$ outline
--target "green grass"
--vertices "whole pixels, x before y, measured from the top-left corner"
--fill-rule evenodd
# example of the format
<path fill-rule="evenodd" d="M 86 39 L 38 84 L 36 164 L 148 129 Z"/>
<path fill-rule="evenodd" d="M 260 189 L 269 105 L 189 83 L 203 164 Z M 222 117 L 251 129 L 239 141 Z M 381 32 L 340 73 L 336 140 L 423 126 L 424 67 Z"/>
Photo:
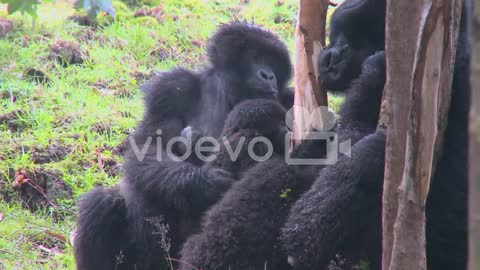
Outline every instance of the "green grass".
<path fill-rule="evenodd" d="M 117 168 L 122 161 L 116 149 L 132 130 L 144 111 L 138 86 L 142 81 L 141 77 L 154 71 L 167 70 L 177 65 L 188 67 L 198 67 L 205 60 L 204 49 L 207 40 L 219 23 L 224 23 L 234 18 L 252 20 L 278 34 L 293 50 L 293 32 L 298 4 L 295 0 L 279 1 L 250 0 L 246 5 L 237 0 L 213 1 L 202 0 L 162 1 L 163 18 L 161 23 L 150 17 L 133 17 L 135 8 L 129 8 L 121 3 L 115 3 L 117 14 L 116 21 L 103 16 L 99 19 L 102 26 L 92 30 L 65 19 L 75 12 L 67 2 L 57 0 L 56 4 L 41 5 L 37 27 L 32 31 L 30 18 L 15 14 L 9 18 L 15 20 L 15 30 L 0 40 L 0 192 L 5 195 L 0 198 L 0 269 L 74 269 L 72 248 L 68 240 L 75 221 L 75 202 L 81 194 L 98 184 L 111 185 L 117 184 L 121 175 Z M 39 177 L 44 173 L 53 173 L 67 185 L 67 196 L 61 196 L 46 207 L 32 213 L 20 206 L 18 191 L 11 188 L 17 172 L 22 171 L 31 177 Z M 50 48 L 58 41 L 70 41 L 79 44 L 80 49 L 89 56 L 82 65 L 72 65 L 65 67 L 49 59 Z M 48 84 L 35 83 L 26 79 L 25 73 L 28 68 L 39 69 L 46 73 L 50 80 Z M 50 148 L 60 152 L 61 157 L 52 159 L 48 162 L 38 162 L 38 155 L 46 154 Z M 341 102 L 341 98 L 332 98 L 331 103 L 335 108 Z M 6 17 L 6 7 L 0 4 L 0 17 Z M 157 49 L 161 55 L 151 54 Z"/>

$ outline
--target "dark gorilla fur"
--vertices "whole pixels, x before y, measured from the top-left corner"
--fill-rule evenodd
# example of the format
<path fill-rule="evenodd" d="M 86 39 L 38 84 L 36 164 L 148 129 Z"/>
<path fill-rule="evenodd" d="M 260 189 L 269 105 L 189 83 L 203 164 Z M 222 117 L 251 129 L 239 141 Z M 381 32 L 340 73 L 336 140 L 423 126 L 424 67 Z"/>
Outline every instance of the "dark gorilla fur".
<path fill-rule="evenodd" d="M 174 257 L 185 238 L 198 229 L 200 217 L 205 210 L 219 199 L 235 180 L 236 171 L 227 171 L 241 165 L 218 161 L 211 163 L 198 163 L 199 158 L 193 158 L 196 164 L 187 161 L 179 162 L 166 155 L 165 146 L 169 140 L 192 128 L 205 136 L 218 137 L 222 131 L 227 116 L 236 104 L 249 99 L 264 98 L 279 102 L 287 108 L 291 106 L 293 101 L 292 92 L 286 87 L 291 75 L 291 64 L 286 46 L 275 35 L 252 24 L 235 22 L 221 26 L 211 39 L 208 47 L 209 65 L 199 72 L 178 68 L 161 74 L 147 82 L 144 87 L 146 111 L 132 138 L 140 151 L 145 147 L 146 153 L 143 159 L 139 160 L 134 153 L 134 146 L 130 144 L 125 157 L 125 174 L 119 189 L 95 188 L 82 197 L 79 203 L 79 215 L 74 250 L 78 269 L 158 269 L 165 265 L 167 255 L 163 253 L 169 248 L 169 255 Z M 157 160 L 157 146 L 161 146 L 162 161 Z M 266 128 L 270 123 L 262 123 Z M 156 133 L 161 129 L 161 137 Z M 222 168 L 223 165 L 235 166 Z M 153 138 L 150 143 L 147 138 Z"/>
<path fill-rule="evenodd" d="M 375 270 L 381 268 L 381 204 L 384 164 L 384 135 L 378 132 L 364 138 L 354 145 L 352 151 L 352 159 L 341 159 L 336 165 L 327 167 L 321 171 L 311 189 L 298 200 L 291 209 L 288 220 L 282 231 L 282 243 L 295 269 L 325 269 L 336 253 L 355 254 L 364 254 L 371 264 L 370 269 Z M 465 3 L 462 13 L 452 88 L 452 96 L 442 154 L 439 159 L 426 204 L 427 267 L 431 270 L 465 269 L 467 250 L 466 242 L 467 232 L 466 220 L 467 162 L 467 139 L 470 87 L 468 73 L 470 49 L 466 28 L 467 20 Z M 377 0 L 362 1 L 352 0 L 344 3 L 347 7 L 358 6 L 358 10 L 347 10 L 357 17 L 373 18 L 385 16 L 385 11 L 380 9 L 361 9 L 361 5 L 378 4 Z M 361 34 L 371 31 L 354 24 L 343 24 L 343 30 Z M 369 111 L 373 103 L 362 103 L 365 111 Z M 348 17 L 342 18 L 337 15 L 333 15 L 338 20 L 348 22 Z M 336 13 L 347 15 L 340 6 Z M 339 29 L 333 20 L 332 31 Z M 348 79 L 338 84 L 342 86 L 348 84 Z M 330 33 L 340 37 L 343 33 Z"/>
<path fill-rule="evenodd" d="M 335 11 L 331 18 L 330 25 L 330 32 L 329 36 L 330 42 L 329 46 L 324 50 L 319 58 L 319 70 L 322 81 L 322 85 L 331 91 L 345 90 L 353 79 L 358 77 L 362 64 L 367 57 L 378 51 L 383 51 L 385 44 L 385 16 L 376 16 L 379 14 L 385 14 L 386 0 L 354 0 L 343 2 Z"/>
<path fill-rule="evenodd" d="M 192 269 L 188 264 L 200 269 L 232 270 L 255 269 L 273 269 L 279 270 L 291 268 L 287 262 L 287 256 L 282 252 L 279 240 L 281 229 L 287 218 L 291 205 L 297 200 L 300 195 L 310 187 L 320 166 L 302 166 L 286 165 L 284 157 L 276 155 L 269 160 L 254 167 L 245 173 L 244 177 L 233 185 L 231 189 L 226 192 L 222 199 L 207 212 L 201 233 L 194 235 L 187 240 L 182 251 L 182 261 L 186 262 L 181 269 Z M 385 58 L 383 53 L 378 53 L 365 62 L 361 76 L 353 84 L 340 113 L 341 121 L 337 131 L 340 136 L 340 141 L 347 138 L 355 142 L 367 134 L 374 132 L 377 124 L 381 98 L 385 79 Z M 323 145 L 312 139 L 301 145 L 292 155 L 298 158 L 314 157 L 326 151 Z M 353 153 L 355 156 L 369 147 L 383 148 L 383 137 L 379 137 L 356 148 Z M 360 104 L 370 104 L 370 110 L 365 110 Z"/>

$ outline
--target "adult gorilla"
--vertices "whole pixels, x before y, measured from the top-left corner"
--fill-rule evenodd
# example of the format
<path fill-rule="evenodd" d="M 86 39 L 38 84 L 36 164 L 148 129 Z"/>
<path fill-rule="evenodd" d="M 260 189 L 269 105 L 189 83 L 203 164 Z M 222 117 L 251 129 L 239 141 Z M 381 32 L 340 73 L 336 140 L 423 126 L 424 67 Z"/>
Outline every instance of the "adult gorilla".
<path fill-rule="evenodd" d="M 324 269 L 337 252 L 359 253 L 365 236 L 372 232 L 375 240 L 367 237 L 367 255 L 372 264 L 370 269 L 380 269 L 381 245 L 381 194 L 383 179 L 384 147 L 367 148 L 362 151 L 354 150 L 363 144 L 371 142 L 384 134 L 376 133 L 358 142 L 352 149 L 352 159 L 343 158 L 336 164 L 322 170 L 312 188 L 299 199 L 292 208 L 282 236 L 284 246 L 295 269 Z M 465 269 L 467 249 L 466 203 L 467 181 L 468 117 L 470 89 L 469 80 L 469 68 L 470 50 L 467 29 L 467 0 L 463 7 L 452 87 L 452 96 L 442 154 L 437 164 L 426 205 L 427 268 L 431 270 Z M 332 19 L 332 43 L 322 59 L 329 59 L 328 55 L 340 50 L 344 47 L 353 48 L 350 38 L 338 41 L 335 37 L 348 36 L 352 33 L 364 34 L 371 30 L 360 24 L 355 24 L 353 18 L 358 21 L 385 17 L 385 10 L 366 7 L 377 5 L 385 7 L 385 0 L 381 3 L 377 0 L 352 0 L 339 7 Z M 350 57 L 341 55 L 338 59 L 327 61 L 320 61 L 321 70 L 328 71 L 323 77 L 336 77 L 330 82 L 329 87 L 336 87 L 340 90 L 350 82 L 349 73 L 348 68 L 357 69 L 337 64 L 348 60 L 343 57 Z M 361 43 L 365 44 L 380 43 L 376 37 Z M 371 104 L 362 104 L 366 111 L 370 110 Z M 338 77 L 335 68 L 329 69 L 330 65 L 339 68 Z M 357 47 L 356 51 L 365 51 Z M 336 26 L 336 22 L 344 23 Z M 381 28 L 384 24 L 373 28 Z M 364 50 L 370 50 L 368 46 Z"/>
<path fill-rule="evenodd" d="M 196 230 L 201 214 L 229 188 L 235 178 L 232 173 L 210 163 L 205 164 L 199 163 L 200 157 L 193 158 L 195 164 L 187 161 L 179 162 L 166 153 L 166 146 L 171 139 L 193 129 L 204 136 L 219 137 L 228 114 L 236 104 L 248 99 L 263 98 L 275 100 L 289 108 L 292 104 L 293 98 L 286 85 L 291 75 L 291 65 L 286 47 L 275 35 L 252 24 L 234 22 L 220 27 L 209 42 L 208 54 L 211 65 L 198 72 L 178 68 L 155 77 L 144 85 L 146 111 L 132 138 L 135 143 L 130 145 L 125 158 L 125 175 L 119 189 L 94 188 L 80 200 L 77 234 L 75 244 L 75 256 L 78 269 L 158 269 L 167 262 L 164 253 L 167 249 L 172 257 L 186 237 Z M 144 151 L 145 157 L 139 158 L 135 149 Z M 181 151 L 174 147 L 173 152 L 182 155 Z"/>

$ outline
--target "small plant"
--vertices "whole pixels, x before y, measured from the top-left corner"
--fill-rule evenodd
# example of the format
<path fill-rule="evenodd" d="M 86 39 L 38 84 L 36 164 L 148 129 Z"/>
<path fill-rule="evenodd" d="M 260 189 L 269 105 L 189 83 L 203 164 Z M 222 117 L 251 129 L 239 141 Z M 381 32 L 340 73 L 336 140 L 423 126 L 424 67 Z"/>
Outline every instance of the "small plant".
<path fill-rule="evenodd" d="M 280 196 L 282 198 L 287 198 L 289 193 L 289 192 L 293 191 L 289 188 L 285 188 L 287 189 L 282 190 Z"/>
<path fill-rule="evenodd" d="M 22 13 L 22 15 L 26 13 L 30 15 L 32 18 L 32 28 L 33 30 L 35 26 L 35 22 L 38 17 L 38 6 L 41 2 L 39 0 L 0 0 L 0 3 L 4 3 L 8 5 L 8 9 L 7 10 L 9 14 L 12 14 L 18 11 Z M 50 2 L 53 0 L 44 0 L 42 2 Z"/>
<path fill-rule="evenodd" d="M 37 17 L 38 16 L 37 11 L 38 6 L 41 2 L 37 0 L 0 0 L 1 3 L 5 3 L 8 5 L 8 9 L 7 9 L 9 14 L 12 14 L 18 11 L 19 11 L 23 14 L 26 13 L 33 17 Z M 48 3 L 51 0 L 47 0 Z"/>
<path fill-rule="evenodd" d="M 102 11 L 103 11 L 110 15 L 110 16 L 115 17 L 115 11 L 112 5 L 112 4 L 111 0 L 78 0 L 75 4 L 75 8 L 78 9 L 82 9 L 87 13 L 90 20 L 95 20 L 98 14 Z"/>

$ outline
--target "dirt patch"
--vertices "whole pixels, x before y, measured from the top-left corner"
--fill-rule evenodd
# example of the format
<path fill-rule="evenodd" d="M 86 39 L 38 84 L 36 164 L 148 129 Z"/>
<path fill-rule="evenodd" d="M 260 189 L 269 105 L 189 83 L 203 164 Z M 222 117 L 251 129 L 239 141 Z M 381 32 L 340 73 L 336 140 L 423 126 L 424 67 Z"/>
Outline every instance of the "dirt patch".
<path fill-rule="evenodd" d="M 157 73 L 152 71 L 153 72 L 145 73 L 139 71 L 135 71 L 130 74 L 131 77 L 135 78 L 135 79 L 139 85 L 143 83 L 147 80 L 157 75 Z"/>
<path fill-rule="evenodd" d="M 276 15 L 274 18 L 274 23 L 276 24 L 283 23 L 287 23 L 289 22 L 289 18 L 284 17 L 280 15 Z"/>
<path fill-rule="evenodd" d="M 130 98 L 134 97 L 137 92 L 125 81 L 124 80 L 116 81 L 109 80 L 105 81 L 106 80 L 101 80 L 94 83 L 94 93 L 95 93 L 102 96 L 114 96 L 122 98 Z"/>
<path fill-rule="evenodd" d="M 159 6 L 151 8 L 144 7 L 139 9 L 134 13 L 134 17 L 143 17 L 147 16 L 155 18 L 158 22 L 162 22 L 164 19 L 163 8 L 162 6 Z"/>
<path fill-rule="evenodd" d="M 11 102 L 9 103 L 15 103 L 17 99 L 17 95 L 18 95 L 16 91 L 12 91 L 5 89 L 4 90 L 0 90 L 0 99 L 7 99 Z"/>
<path fill-rule="evenodd" d="M 56 61 L 60 63 L 65 67 L 71 65 L 78 64 L 82 64 L 89 59 L 89 53 L 82 51 L 79 44 L 73 42 L 60 40 L 55 42 L 55 43 L 50 49 L 50 53 L 47 58 Z"/>
<path fill-rule="evenodd" d="M 112 154 L 118 156 L 123 156 L 123 155 L 127 149 L 128 143 L 129 143 L 128 138 L 127 136 L 121 143 L 116 146 L 111 146 L 105 145 L 102 147 L 104 150 L 111 151 Z M 129 134 L 128 136 L 130 136 Z"/>
<path fill-rule="evenodd" d="M 34 68 L 30 67 L 25 71 L 24 76 L 25 79 L 32 81 L 36 83 L 45 84 L 50 82 L 51 81 L 49 77 L 46 74 L 46 73 L 41 70 Z"/>
<path fill-rule="evenodd" d="M 40 148 L 34 147 L 31 151 L 31 155 L 32 161 L 36 164 L 43 164 L 53 162 L 57 162 L 63 160 L 72 150 L 72 148 L 68 146 L 60 145 L 58 143 L 54 142 L 49 145 L 45 148 Z"/>
<path fill-rule="evenodd" d="M 92 20 L 90 20 L 88 16 L 72 15 L 74 16 L 70 16 L 66 19 L 69 21 L 72 21 L 80 25 L 81 26 L 97 27 L 98 25 L 98 23 Z"/>
<path fill-rule="evenodd" d="M 122 171 L 122 164 L 118 162 L 115 158 L 111 157 L 103 157 L 102 159 L 103 165 L 103 169 L 108 175 L 108 176 L 113 178 L 118 176 L 121 175 Z"/>
<path fill-rule="evenodd" d="M 150 56 L 155 57 L 162 61 L 163 61 L 171 57 L 171 52 L 170 52 L 164 48 L 160 47 L 160 48 L 155 49 L 150 52 Z"/>
<path fill-rule="evenodd" d="M 78 41 L 82 43 L 86 43 L 93 40 L 97 40 L 98 39 L 98 35 L 90 28 L 81 28 L 75 35 L 75 37 Z"/>
<path fill-rule="evenodd" d="M 19 170 L 15 171 L 14 180 L 11 184 L 16 194 L 15 198 L 8 198 L 11 199 L 16 199 L 20 201 L 23 207 L 27 208 L 32 212 L 49 207 L 56 208 L 56 200 L 63 198 L 71 198 L 72 194 L 71 188 L 62 180 L 62 173 L 57 170 L 49 170 L 42 168 L 30 171 L 24 170 Z"/>
<path fill-rule="evenodd" d="M 120 98 L 132 98 L 134 97 L 136 92 L 129 89 L 125 87 L 120 87 L 122 88 L 119 88 L 114 91 L 114 95 Z"/>
<path fill-rule="evenodd" d="M 7 33 L 12 31 L 14 27 L 14 25 L 13 21 L 6 19 L 0 18 L 0 38 L 4 38 Z"/>
<path fill-rule="evenodd" d="M 18 132 L 23 130 L 28 127 L 28 123 L 22 118 L 27 114 L 24 110 L 16 110 L 4 114 L 0 114 L 0 125 L 4 125 L 12 132 Z"/>
<path fill-rule="evenodd" d="M 55 118 L 52 123 L 52 126 L 56 128 L 60 128 L 59 127 L 63 128 L 73 123 L 74 119 L 72 115 L 68 114 L 58 113 L 60 114 L 55 114 Z"/>
<path fill-rule="evenodd" d="M 97 133 L 103 135 L 111 133 L 112 129 L 112 128 L 110 123 L 97 123 L 93 125 L 90 130 L 95 133 Z"/>

